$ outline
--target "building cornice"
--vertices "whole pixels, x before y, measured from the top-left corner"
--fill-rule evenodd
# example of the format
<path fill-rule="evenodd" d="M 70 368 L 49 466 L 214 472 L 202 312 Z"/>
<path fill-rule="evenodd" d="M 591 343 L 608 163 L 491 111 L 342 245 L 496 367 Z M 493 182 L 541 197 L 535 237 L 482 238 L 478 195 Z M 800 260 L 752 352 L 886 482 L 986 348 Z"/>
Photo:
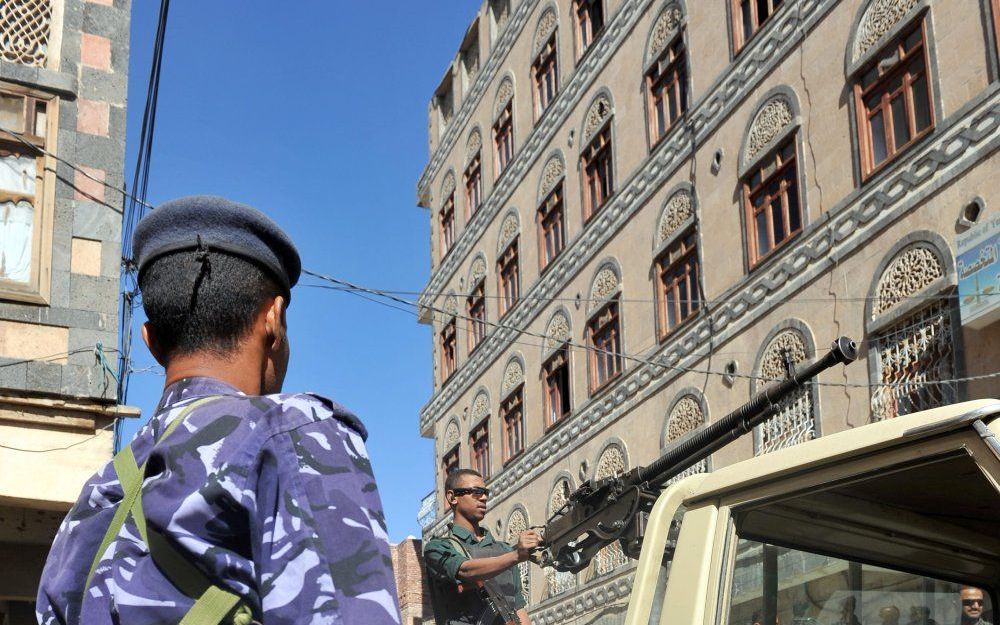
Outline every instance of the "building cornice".
<path fill-rule="evenodd" d="M 641 402 L 657 393 L 708 354 L 697 350 L 728 341 L 863 246 L 930 196 L 1000 149 L 1000 84 L 995 83 L 941 124 L 929 138 L 909 151 L 892 167 L 830 209 L 808 227 L 796 241 L 764 269 L 751 274 L 721 295 L 717 309 L 696 319 L 683 334 L 641 357 L 658 364 L 641 364 L 629 369 L 611 388 L 576 411 L 564 426 L 542 438 L 490 480 L 492 507 L 500 504 Z M 427 529 L 432 533 L 440 521 Z"/>
<path fill-rule="evenodd" d="M 775 21 L 755 36 L 753 43 L 741 53 L 740 59 L 689 111 L 686 125 L 678 128 L 650 153 L 596 218 L 570 242 L 551 268 L 533 284 L 506 317 L 505 326 L 523 327 L 545 308 L 547 294 L 558 292 L 687 160 L 691 153 L 692 133 L 696 145 L 700 146 L 800 40 L 805 32 L 836 4 L 836 0 L 800 0 L 800 11 L 783 10 Z M 494 218 L 530 164 L 542 154 L 555 131 L 575 107 L 588 84 L 573 81 L 553 107 L 519 154 L 485 206 L 479 210 L 469 227 L 482 231 Z M 423 436 L 431 436 L 433 425 L 476 380 L 483 367 L 492 362 L 516 339 L 517 333 L 508 328 L 494 328 L 470 358 L 461 363 L 449 381 L 432 396 L 420 412 L 420 430 Z M 618 30 L 605 33 L 605 45 L 595 51 L 576 74 L 594 77 L 598 60 L 606 61 L 625 34 L 624 22 L 617 21 Z M 434 275 L 419 300 L 422 305 L 430 306 L 435 292 L 443 292 L 447 274 L 440 272 Z M 457 266 L 457 258 L 466 255 L 475 239 L 466 237 L 455 244 L 467 249 L 453 249 L 446 262 Z M 635 18 L 640 11 L 633 4 L 625 4 L 619 11 L 618 18 Z"/>
<path fill-rule="evenodd" d="M 460 131 L 465 128 L 467 123 L 479 104 L 489 85 L 495 77 L 507 55 L 522 31 L 532 10 L 539 0 L 523 0 L 515 14 L 511 16 L 500 38 L 491 50 L 487 61 L 480 69 L 471 87 L 463 99 L 459 110 L 450 123 L 417 183 L 417 204 L 424 206 L 423 198 L 429 197 L 431 183 L 445 162 L 447 157 L 458 141 Z"/>
<path fill-rule="evenodd" d="M 446 282 L 450 280 L 472 248 L 498 213 L 506 207 L 506 203 L 524 176 L 551 142 L 556 132 L 576 108 L 583 95 L 595 81 L 597 76 L 618 49 L 652 0 L 626 0 L 612 18 L 603 33 L 556 97 L 545 113 L 532 129 L 526 140 L 482 204 L 458 236 L 445 260 L 435 267 L 419 302 L 427 307 L 435 297 L 431 293 L 442 291 Z M 432 176 L 418 184 L 418 198 L 428 195 L 430 182 L 438 172 L 436 168 Z M 460 124 L 453 120 L 453 128 L 463 127 L 467 120 L 463 119 Z"/>
<path fill-rule="evenodd" d="M 636 561 L 631 561 L 628 565 L 613 573 L 590 581 L 585 585 L 547 599 L 531 610 L 530 615 L 533 622 L 542 625 L 552 625 L 565 622 L 612 605 L 626 603 L 631 593 L 635 575 Z"/>

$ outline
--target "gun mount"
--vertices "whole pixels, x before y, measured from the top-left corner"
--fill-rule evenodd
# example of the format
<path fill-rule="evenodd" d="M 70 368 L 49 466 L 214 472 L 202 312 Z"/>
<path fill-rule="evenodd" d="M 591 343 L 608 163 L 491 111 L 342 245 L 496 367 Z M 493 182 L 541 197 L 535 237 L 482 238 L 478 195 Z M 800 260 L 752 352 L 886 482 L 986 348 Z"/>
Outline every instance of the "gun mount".
<path fill-rule="evenodd" d="M 635 468 L 621 475 L 583 483 L 569 498 L 566 504 L 549 519 L 544 531 L 546 546 L 537 559 L 542 566 L 551 566 L 560 571 L 578 572 L 587 566 L 600 549 L 618 540 L 629 557 L 637 558 L 641 549 L 646 519 L 662 487 L 671 479 L 775 415 L 780 408 L 780 402 L 792 392 L 802 387 L 821 372 L 839 363 L 848 364 L 858 358 L 857 344 L 846 336 L 833 341 L 831 349 L 825 356 L 797 371 L 789 367 L 789 377 L 769 386 L 741 407 L 708 426 L 682 439 L 648 466 Z"/>

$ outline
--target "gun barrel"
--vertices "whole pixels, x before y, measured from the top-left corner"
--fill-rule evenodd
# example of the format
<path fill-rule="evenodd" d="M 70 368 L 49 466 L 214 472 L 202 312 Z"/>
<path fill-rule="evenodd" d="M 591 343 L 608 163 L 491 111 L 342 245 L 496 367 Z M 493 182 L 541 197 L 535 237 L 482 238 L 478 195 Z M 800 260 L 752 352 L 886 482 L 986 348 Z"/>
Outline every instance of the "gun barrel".
<path fill-rule="evenodd" d="M 821 372 L 839 363 L 848 364 L 858 358 L 858 347 L 854 341 L 846 337 L 841 337 L 834 341 L 829 352 L 822 358 L 810 364 L 787 379 L 774 383 L 756 395 L 747 403 L 706 428 L 685 439 L 676 447 L 668 451 L 651 464 L 638 470 L 639 480 L 653 484 L 663 483 L 716 451 L 775 414 L 779 408 L 778 403 L 791 391 L 802 386 Z"/>

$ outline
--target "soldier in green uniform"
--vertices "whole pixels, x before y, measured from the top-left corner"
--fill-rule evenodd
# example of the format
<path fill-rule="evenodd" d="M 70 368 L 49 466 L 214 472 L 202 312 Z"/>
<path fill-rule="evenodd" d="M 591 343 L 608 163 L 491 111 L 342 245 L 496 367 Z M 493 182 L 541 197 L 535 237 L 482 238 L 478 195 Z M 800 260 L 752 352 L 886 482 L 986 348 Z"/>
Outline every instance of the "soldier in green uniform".
<path fill-rule="evenodd" d="M 491 625 L 509 620 L 504 614 L 511 614 L 523 625 L 530 625 L 520 578 L 516 565 L 528 560 L 533 550 L 541 545 L 543 539 L 532 529 L 521 533 L 515 546 L 496 540 L 486 528 L 479 526 L 485 515 L 489 492 L 480 473 L 470 469 L 459 469 L 449 474 L 445 481 L 446 500 L 455 515 L 446 537 L 430 539 L 425 545 L 424 556 L 430 579 L 436 625 Z M 496 618 L 489 617 L 494 607 L 499 608 L 500 616 Z M 505 604 L 491 607 L 490 603 Z M 487 587 L 480 591 L 479 585 Z"/>

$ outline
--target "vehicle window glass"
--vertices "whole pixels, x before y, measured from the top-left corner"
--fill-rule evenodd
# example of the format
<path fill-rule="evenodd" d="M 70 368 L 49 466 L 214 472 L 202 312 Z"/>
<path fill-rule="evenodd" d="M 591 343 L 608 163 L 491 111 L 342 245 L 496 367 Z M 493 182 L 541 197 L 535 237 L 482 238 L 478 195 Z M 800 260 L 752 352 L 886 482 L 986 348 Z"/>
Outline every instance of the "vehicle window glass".
<path fill-rule="evenodd" d="M 729 600 L 729 625 L 987 625 L 994 622 L 992 599 L 989 590 L 934 578 L 740 538 L 738 542 Z"/>
<path fill-rule="evenodd" d="M 685 506 L 679 506 L 673 517 L 668 534 L 660 568 L 658 573 L 650 615 L 649 623 L 660 623 L 667 583 L 683 517 L 686 511 Z"/>

